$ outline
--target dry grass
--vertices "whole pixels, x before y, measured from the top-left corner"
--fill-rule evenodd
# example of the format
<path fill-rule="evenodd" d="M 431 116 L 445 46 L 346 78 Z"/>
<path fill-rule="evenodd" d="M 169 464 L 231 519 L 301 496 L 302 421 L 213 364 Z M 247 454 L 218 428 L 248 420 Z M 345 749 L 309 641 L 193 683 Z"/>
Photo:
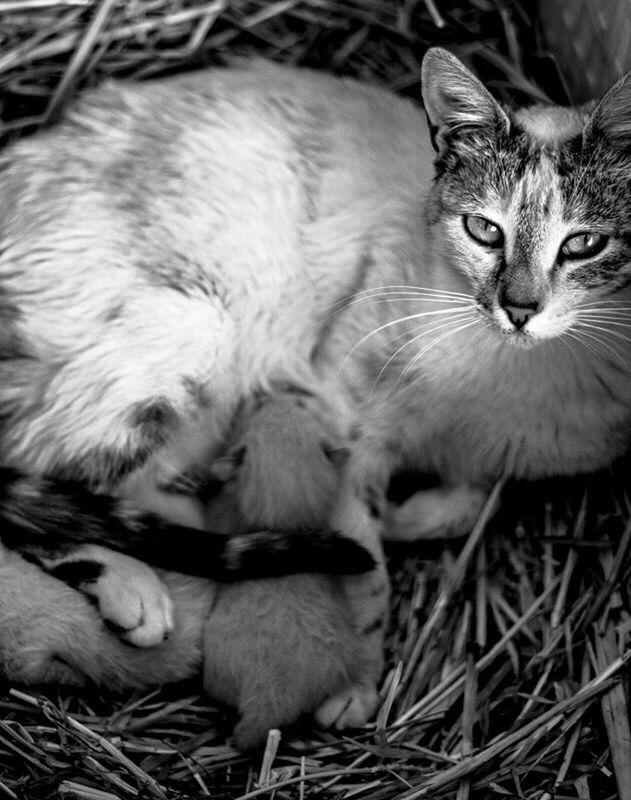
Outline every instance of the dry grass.
<path fill-rule="evenodd" d="M 272 733 L 266 753 L 240 754 L 226 744 L 230 718 L 187 686 L 120 698 L 61 692 L 41 694 L 8 687 L 0 696 L 0 798 L 64 797 L 109 800 L 116 798 L 363 798 L 373 800 L 524 798 L 542 800 L 631 798 L 631 740 L 626 699 L 631 618 L 628 590 L 631 529 L 625 491 L 607 477 L 588 486 L 573 484 L 506 489 L 494 518 L 491 505 L 467 541 L 454 547 L 392 552 L 391 563 L 396 592 L 389 643 L 390 672 L 384 685 L 384 703 L 374 726 L 339 737 L 304 726 L 279 738 Z M 243 2 L 180 0 L 104 0 L 97 4 L 84 0 L 0 0 L 0 79 L 4 133 L 11 136 L 53 120 L 77 88 L 111 75 L 145 77 L 255 51 L 277 59 L 318 66 L 384 83 L 399 92 L 419 96 L 419 65 L 426 46 L 436 42 L 456 47 L 504 99 L 543 96 L 526 71 L 538 39 L 521 5 L 499 1 L 334 0 Z"/>

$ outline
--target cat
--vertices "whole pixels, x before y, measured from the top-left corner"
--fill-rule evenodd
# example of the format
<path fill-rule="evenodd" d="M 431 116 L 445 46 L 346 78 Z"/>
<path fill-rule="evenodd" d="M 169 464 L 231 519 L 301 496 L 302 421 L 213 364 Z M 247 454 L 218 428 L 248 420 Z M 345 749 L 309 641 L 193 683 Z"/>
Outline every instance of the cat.
<path fill-rule="evenodd" d="M 629 448 L 631 371 L 628 367 L 630 278 L 631 80 L 625 76 L 591 109 L 532 108 L 513 112 L 502 107 L 458 59 L 436 47 L 423 58 L 422 85 L 426 117 L 411 103 L 372 86 L 261 62 L 138 84 L 110 83 L 86 94 L 58 127 L 5 152 L 0 279 L 3 315 L 9 322 L 2 334 L 2 455 L 6 463 L 21 470 L 75 478 L 190 522 L 203 516 L 196 498 L 164 496 L 180 476 L 215 463 L 240 402 L 260 392 L 295 387 L 334 406 L 348 453 L 324 527 L 340 531 L 365 546 L 376 561 L 372 572 L 342 579 L 344 600 L 370 666 L 356 687 L 346 688 L 328 710 L 343 725 L 345 708 L 373 708 L 389 590 L 380 537 L 418 538 L 461 533 L 471 524 L 497 480 L 583 473 L 608 465 Z M 395 509 L 386 502 L 391 476 L 410 469 L 433 476 L 434 487 L 416 493 Z"/>

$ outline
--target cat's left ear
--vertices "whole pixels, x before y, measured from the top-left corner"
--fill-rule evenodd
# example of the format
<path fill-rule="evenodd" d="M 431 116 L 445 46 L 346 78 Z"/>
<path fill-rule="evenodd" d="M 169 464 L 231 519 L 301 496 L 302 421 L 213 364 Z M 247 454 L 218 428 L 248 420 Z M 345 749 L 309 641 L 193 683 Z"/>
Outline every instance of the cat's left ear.
<path fill-rule="evenodd" d="M 608 90 L 591 115 L 584 130 L 584 142 L 588 143 L 595 138 L 604 138 L 609 145 L 622 147 L 624 149 L 631 151 L 631 71 L 621 78 Z"/>
<path fill-rule="evenodd" d="M 434 147 L 440 154 L 450 142 L 470 132 L 485 130 L 494 135 L 501 129 L 508 131 L 510 127 L 509 119 L 498 103 L 478 79 L 454 56 L 443 48 L 433 47 L 426 52 L 422 65 L 422 91 L 424 104 L 430 124 L 430 131 Z"/>

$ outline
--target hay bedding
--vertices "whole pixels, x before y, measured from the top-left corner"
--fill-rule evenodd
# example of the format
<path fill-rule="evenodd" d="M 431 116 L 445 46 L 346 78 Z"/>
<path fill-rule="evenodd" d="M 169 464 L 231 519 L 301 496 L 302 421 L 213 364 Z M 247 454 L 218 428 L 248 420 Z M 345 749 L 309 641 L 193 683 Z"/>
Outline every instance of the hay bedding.
<path fill-rule="evenodd" d="M 64 797 L 103 800 L 142 798 L 328 798 L 485 800 L 489 798 L 586 799 L 631 798 L 631 741 L 626 700 L 631 620 L 628 590 L 631 532 L 625 488 L 606 476 L 588 485 L 581 481 L 505 489 L 495 508 L 491 504 L 466 542 L 454 546 L 392 551 L 391 564 L 396 591 L 388 651 L 391 668 L 383 689 L 384 703 L 375 725 L 339 736 L 306 727 L 270 737 L 266 753 L 240 754 L 227 744 L 231 714 L 210 704 L 191 686 L 115 698 L 91 692 L 34 691 L 4 686 L 0 695 L 0 798 Z M 539 37 L 524 4 L 486 0 L 451 2 L 403 0 L 288 0 L 249 2 L 178 0 L 66 0 L 0 0 L 0 77 L 4 139 L 20 135 L 53 120 L 75 89 L 114 74 L 141 78 L 224 60 L 236 53 L 261 52 L 275 59 L 327 68 L 390 85 L 395 91 L 419 97 L 419 63 L 428 44 L 455 45 L 503 99 L 540 99 L 546 95 L 530 77 L 546 59 L 537 58 Z"/>

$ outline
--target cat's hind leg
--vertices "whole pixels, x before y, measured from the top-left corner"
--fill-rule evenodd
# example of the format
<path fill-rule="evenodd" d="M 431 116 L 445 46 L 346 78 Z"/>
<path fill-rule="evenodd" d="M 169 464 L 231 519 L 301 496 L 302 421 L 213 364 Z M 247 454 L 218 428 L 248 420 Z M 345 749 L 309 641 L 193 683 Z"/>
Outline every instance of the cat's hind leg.
<path fill-rule="evenodd" d="M 10 371 L 0 390 L 0 400 L 10 413 L 3 426 L 3 460 L 28 474 L 76 479 L 103 492 L 122 493 L 124 480 L 156 459 L 177 459 L 180 450 L 187 450 L 187 459 L 208 458 L 208 452 L 221 438 L 237 397 L 233 325 L 218 296 L 179 291 L 163 286 L 143 285 L 139 274 L 136 285 L 118 287 L 108 284 L 77 297 L 71 308 L 54 302 L 58 291 L 63 297 L 76 296 L 68 270 L 60 269 L 58 283 L 34 270 L 33 278 L 39 303 L 31 309 L 25 297 L 25 312 L 19 316 L 19 337 L 33 344 L 33 352 L 41 354 L 21 370 Z M 72 557 L 52 555 L 42 562 L 96 599 L 106 618 L 123 631 L 127 639 L 139 645 L 155 644 L 171 631 L 170 602 L 158 578 L 145 566 L 122 556 L 101 554 L 97 559 L 93 547 L 82 553 L 80 543 Z M 38 316 L 49 301 L 58 312 L 47 326 Z M 105 263 L 96 276 L 107 272 Z"/>
<path fill-rule="evenodd" d="M 212 601 L 215 585 L 211 582 L 171 573 L 164 574 L 164 580 L 175 602 L 175 629 L 169 640 L 151 648 L 131 648 L 106 628 L 98 611 L 85 596 L 23 559 L 17 553 L 0 549 L 0 676 L 25 686 L 42 684 L 82 686 L 89 683 L 117 690 L 150 687 L 194 677 L 200 672 L 202 655 L 202 628 Z"/>
<path fill-rule="evenodd" d="M 104 622 L 126 642 L 137 647 L 152 647 L 169 638 L 174 628 L 174 607 L 168 589 L 154 569 L 135 558 L 98 545 L 87 545 L 79 546 L 71 555 L 56 557 L 41 556 L 37 561 L 47 572 L 92 599 Z"/>

